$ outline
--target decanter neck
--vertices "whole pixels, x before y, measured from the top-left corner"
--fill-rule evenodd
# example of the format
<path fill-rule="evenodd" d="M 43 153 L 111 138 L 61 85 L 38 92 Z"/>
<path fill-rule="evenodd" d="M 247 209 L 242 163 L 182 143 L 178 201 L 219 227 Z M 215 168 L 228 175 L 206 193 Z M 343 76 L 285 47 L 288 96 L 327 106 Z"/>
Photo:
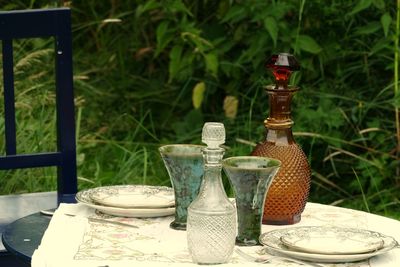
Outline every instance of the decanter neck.
<path fill-rule="evenodd" d="M 222 148 L 211 149 L 207 147 L 202 150 L 203 154 L 204 162 L 204 172 L 203 181 L 200 189 L 199 196 L 200 198 L 207 199 L 211 202 L 215 201 L 221 198 L 227 198 L 222 182 L 221 172 L 222 170 L 222 160 L 225 150 Z"/>
<path fill-rule="evenodd" d="M 299 88 L 294 86 L 289 86 L 285 88 L 278 85 L 271 85 L 266 87 L 266 90 L 269 96 L 269 116 L 264 122 L 265 127 L 268 129 L 284 129 L 291 128 L 293 124 L 291 117 L 291 104 L 292 98 L 295 92 L 299 90 Z"/>
<path fill-rule="evenodd" d="M 222 148 L 209 148 L 207 147 L 202 150 L 204 162 L 205 167 L 208 168 L 217 167 L 221 168 L 222 166 L 222 159 L 224 155 L 225 150 Z"/>
<path fill-rule="evenodd" d="M 266 133 L 266 142 L 272 143 L 277 146 L 286 146 L 295 143 L 292 132 L 292 128 L 287 128 L 283 129 L 268 129 Z"/>

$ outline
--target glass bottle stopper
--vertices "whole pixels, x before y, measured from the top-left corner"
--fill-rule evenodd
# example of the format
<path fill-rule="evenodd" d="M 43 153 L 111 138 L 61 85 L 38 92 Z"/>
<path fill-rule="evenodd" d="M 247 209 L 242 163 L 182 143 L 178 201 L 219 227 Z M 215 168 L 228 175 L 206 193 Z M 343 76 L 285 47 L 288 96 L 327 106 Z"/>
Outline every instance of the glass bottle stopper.
<path fill-rule="evenodd" d="M 202 132 L 202 142 L 206 144 L 207 144 L 208 148 L 211 149 L 215 149 L 219 148 L 219 146 L 225 143 L 225 130 L 224 125 L 223 123 L 213 122 L 206 122 L 203 127 Z"/>
<path fill-rule="evenodd" d="M 300 69 L 300 65 L 294 56 L 290 54 L 286 53 L 282 53 L 273 55 L 267 60 L 265 64 L 266 68 L 270 69 L 274 76 L 276 85 L 274 89 L 287 89 L 289 79 L 292 72 Z"/>

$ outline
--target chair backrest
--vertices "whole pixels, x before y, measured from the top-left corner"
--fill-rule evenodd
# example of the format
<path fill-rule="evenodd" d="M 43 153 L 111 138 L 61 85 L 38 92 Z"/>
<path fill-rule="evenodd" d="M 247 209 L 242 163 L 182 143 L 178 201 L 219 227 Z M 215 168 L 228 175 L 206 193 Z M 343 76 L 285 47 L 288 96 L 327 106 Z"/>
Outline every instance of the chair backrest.
<path fill-rule="evenodd" d="M 57 166 L 57 195 L 58 202 L 75 202 L 75 195 L 77 191 L 77 179 L 75 129 L 72 62 L 71 18 L 69 8 L 47 9 L 0 12 L 0 38 L 2 44 L 4 98 L 5 134 L 6 155 L 0 157 L 0 170 Z M 17 154 L 14 87 L 13 39 L 28 38 L 42 38 L 44 37 L 54 37 L 55 45 L 55 77 L 56 109 L 57 151 L 28 154 Z"/>

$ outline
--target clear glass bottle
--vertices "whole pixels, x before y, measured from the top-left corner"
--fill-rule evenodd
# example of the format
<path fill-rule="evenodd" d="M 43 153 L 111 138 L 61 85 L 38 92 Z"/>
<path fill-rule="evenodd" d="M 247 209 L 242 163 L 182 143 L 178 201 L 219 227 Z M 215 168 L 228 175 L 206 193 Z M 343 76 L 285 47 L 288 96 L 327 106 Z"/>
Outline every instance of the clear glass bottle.
<path fill-rule="evenodd" d="M 208 145 L 203 149 L 204 167 L 204 175 L 202 184 L 198 196 L 190 205 L 188 209 L 187 228 L 187 232 L 188 248 L 194 262 L 200 264 L 214 264 L 225 263 L 229 261 L 232 255 L 235 244 L 235 240 L 237 228 L 236 215 L 236 210 L 233 204 L 229 200 L 225 192 L 221 179 L 222 161 L 224 153 L 224 149 L 219 146 L 225 142 L 225 131 L 223 123 L 205 123 L 203 128 L 202 141 Z"/>
<path fill-rule="evenodd" d="M 266 137 L 264 142 L 257 145 L 251 155 L 268 157 L 277 159 L 282 162 L 281 168 L 273 181 L 266 198 L 263 219 L 263 223 L 279 225 L 298 223 L 301 219 L 301 214 L 304 209 L 309 195 L 311 170 L 305 154 L 299 145 L 295 142 L 292 132 L 292 128 L 293 122 L 291 118 L 291 101 L 294 93 L 300 89 L 298 87 L 287 85 L 292 72 L 298 70 L 300 67 L 294 56 L 286 53 L 271 56 L 266 63 L 266 67 L 272 71 L 275 79 L 275 85 L 270 85 L 265 88 L 269 96 L 269 107 L 270 111 L 269 116 L 264 122 L 266 130 Z"/>

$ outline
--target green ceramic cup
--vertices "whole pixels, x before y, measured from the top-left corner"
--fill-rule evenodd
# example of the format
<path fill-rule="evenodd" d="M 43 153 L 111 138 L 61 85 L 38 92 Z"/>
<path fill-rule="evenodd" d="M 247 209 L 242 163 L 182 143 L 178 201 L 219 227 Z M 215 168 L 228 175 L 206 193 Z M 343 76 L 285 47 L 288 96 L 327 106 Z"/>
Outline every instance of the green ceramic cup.
<path fill-rule="evenodd" d="M 174 189 L 175 199 L 175 220 L 170 225 L 171 229 L 182 230 L 186 230 L 187 214 L 187 209 L 191 202 L 197 197 L 204 174 L 202 150 L 205 146 L 186 144 L 173 144 L 171 145 L 166 145 L 159 148 L 160 153 L 170 177 L 171 182 Z"/>
<path fill-rule="evenodd" d="M 243 156 L 239 157 L 234 157 L 223 159 L 223 167 L 234 189 L 237 210 L 238 228 L 238 234 L 236 238 L 236 244 L 240 246 L 248 246 L 259 245 L 259 237 L 261 233 L 261 228 L 265 197 L 272 182 L 281 165 L 279 160 L 264 157 L 248 156 Z"/>

